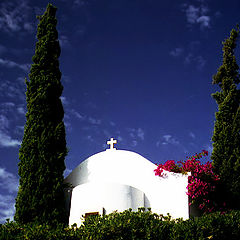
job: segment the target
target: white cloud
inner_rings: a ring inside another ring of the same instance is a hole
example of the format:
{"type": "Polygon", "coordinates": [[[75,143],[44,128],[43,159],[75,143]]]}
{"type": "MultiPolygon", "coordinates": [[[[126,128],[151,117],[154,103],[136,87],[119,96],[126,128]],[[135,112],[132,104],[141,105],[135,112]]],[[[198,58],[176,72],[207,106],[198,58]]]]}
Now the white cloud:
{"type": "Polygon", "coordinates": [[[204,65],[205,67],[206,61],[202,56],[197,56],[196,59],[197,64],[197,68],[200,70],[203,69],[204,65]]]}
{"type": "Polygon", "coordinates": [[[86,6],[88,4],[88,0],[73,0],[73,6],[74,8],[79,7],[81,8],[82,7],[86,6]]]}
{"type": "Polygon", "coordinates": [[[64,120],[64,124],[67,131],[70,132],[72,131],[72,124],[71,126],[70,122],[67,121],[65,117],[66,115],[65,113],[64,120]]]}
{"type": "Polygon", "coordinates": [[[16,147],[21,145],[21,141],[20,141],[16,139],[14,139],[9,135],[5,133],[1,130],[0,131],[0,146],[5,147],[16,147]]]}
{"type": "Polygon", "coordinates": [[[90,135],[89,135],[85,138],[91,142],[94,142],[94,140],[92,136],[90,135]]]}
{"type": "Polygon", "coordinates": [[[97,119],[93,117],[80,114],[80,113],[73,109],[71,109],[70,113],[79,119],[83,121],[85,121],[91,124],[95,125],[99,125],[103,122],[99,119],[97,119]]]}
{"type": "Polygon", "coordinates": [[[23,115],[27,114],[26,113],[26,109],[25,111],[24,107],[21,107],[21,106],[17,108],[18,113],[22,114],[23,115]]]}
{"type": "Polygon", "coordinates": [[[137,136],[142,140],[144,140],[144,131],[140,128],[138,128],[137,131],[137,136]]]}
{"type": "Polygon", "coordinates": [[[207,150],[209,154],[209,156],[212,154],[213,148],[212,144],[207,144],[203,147],[206,148],[203,150],[207,150]]]}
{"type": "Polygon", "coordinates": [[[134,139],[131,143],[132,148],[133,147],[137,146],[138,142],[135,140],[134,139]]]}
{"type": "Polygon", "coordinates": [[[116,123],[112,121],[108,122],[110,123],[110,125],[114,127],[115,125],[116,127],[116,123]]]}
{"type": "Polygon", "coordinates": [[[13,219],[15,212],[15,197],[11,195],[4,195],[0,194],[0,223],[4,223],[6,220],[7,219],[13,220],[13,219]]]}
{"type": "Polygon", "coordinates": [[[202,70],[206,64],[206,60],[201,56],[195,56],[191,53],[189,53],[185,58],[184,63],[188,65],[189,64],[195,63],[193,64],[195,64],[197,69],[200,70],[202,70]]]}
{"type": "Polygon", "coordinates": [[[16,147],[22,144],[21,143],[21,142],[17,140],[12,138],[9,134],[7,129],[9,128],[9,122],[8,118],[4,115],[0,114],[0,146],[5,147],[16,147]]]}
{"type": "Polygon", "coordinates": [[[136,140],[139,139],[143,141],[144,140],[144,136],[145,134],[143,130],[144,129],[138,128],[128,128],[126,130],[129,132],[129,136],[132,138],[136,140]]]}
{"type": "Polygon", "coordinates": [[[178,145],[181,143],[175,138],[171,136],[173,135],[165,135],[162,137],[163,139],[162,145],[172,144],[173,145],[178,145]]]}
{"type": "Polygon", "coordinates": [[[29,21],[29,16],[32,11],[32,9],[28,6],[27,1],[23,0],[17,2],[7,1],[1,3],[0,8],[0,29],[6,32],[10,33],[15,32],[26,31],[31,32],[33,31],[33,27],[31,21],[30,19],[29,21]]]}
{"type": "Polygon", "coordinates": [[[134,138],[135,136],[136,135],[132,132],[129,133],[130,137],[134,138]]]}
{"type": "Polygon", "coordinates": [[[71,82],[71,81],[70,77],[66,75],[62,75],[62,79],[61,77],[62,82],[67,83],[71,82]]]}
{"type": "Polygon", "coordinates": [[[6,190],[10,193],[13,193],[18,191],[18,181],[17,177],[13,174],[5,170],[5,168],[0,167],[0,186],[1,188],[6,190]]]}
{"type": "Polygon", "coordinates": [[[60,98],[62,102],[63,105],[68,105],[69,103],[67,99],[65,98],[67,97],[61,96],[60,98]]]}
{"type": "Polygon", "coordinates": [[[196,137],[194,133],[192,132],[190,132],[189,135],[192,139],[195,139],[196,137]]]}
{"type": "Polygon", "coordinates": [[[15,107],[15,103],[11,102],[4,102],[6,103],[2,103],[1,106],[6,108],[10,108],[15,107]]]}
{"type": "Polygon", "coordinates": [[[187,21],[190,25],[199,24],[201,28],[202,29],[206,28],[210,28],[211,17],[207,15],[206,15],[209,11],[208,7],[202,3],[198,6],[184,4],[183,7],[183,11],[184,11],[186,15],[187,21]]]}
{"type": "Polygon", "coordinates": [[[15,68],[15,67],[20,69],[26,72],[28,72],[30,69],[30,64],[20,64],[10,60],[7,60],[0,58],[0,65],[1,65],[8,68],[15,68]]]}
{"type": "Polygon", "coordinates": [[[0,91],[5,91],[4,93],[0,93],[0,95],[12,98],[15,100],[17,100],[18,103],[23,102],[21,103],[25,105],[26,97],[25,90],[26,92],[26,86],[25,81],[19,79],[24,79],[22,78],[17,78],[16,81],[3,81],[1,85],[0,83],[0,91]]]}
{"type": "Polygon", "coordinates": [[[198,24],[199,22],[201,26],[203,28],[207,27],[205,28],[209,28],[210,26],[210,17],[208,16],[202,16],[200,17],[196,20],[198,24]]]}
{"type": "Polygon", "coordinates": [[[86,118],[83,116],[75,110],[73,109],[71,109],[71,113],[76,117],[81,120],[84,120],[86,118]]]}
{"type": "Polygon", "coordinates": [[[64,47],[66,48],[70,46],[70,43],[67,36],[63,35],[60,35],[59,38],[59,40],[61,48],[65,48],[64,47]]]}
{"type": "Polygon", "coordinates": [[[156,143],[156,147],[159,147],[161,143],[161,141],[159,139],[156,143]]]}
{"type": "Polygon", "coordinates": [[[9,127],[9,122],[8,118],[4,115],[0,115],[0,131],[2,129],[3,130],[9,127]]]}
{"type": "Polygon", "coordinates": [[[187,21],[192,24],[194,24],[198,18],[200,10],[199,8],[192,5],[190,5],[186,8],[185,12],[186,12],[187,21]]]}
{"type": "Polygon", "coordinates": [[[90,123],[96,125],[97,125],[101,124],[101,120],[99,119],[94,118],[92,117],[88,117],[89,124],[90,123]]]}
{"type": "Polygon", "coordinates": [[[163,139],[168,142],[172,136],[170,135],[165,135],[164,134],[163,139]]]}
{"type": "Polygon", "coordinates": [[[182,55],[182,54],[184,50],[183,48],[176,48],[172,50],[172,52],[171,50],[169,54],[174,57],[178,57],[178,56],[182,55]]]}

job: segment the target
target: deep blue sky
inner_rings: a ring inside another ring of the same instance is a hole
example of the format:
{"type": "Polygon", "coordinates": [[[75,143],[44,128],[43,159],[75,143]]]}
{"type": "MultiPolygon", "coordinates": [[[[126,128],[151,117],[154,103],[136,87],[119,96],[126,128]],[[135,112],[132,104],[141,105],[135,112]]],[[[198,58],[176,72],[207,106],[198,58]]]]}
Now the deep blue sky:
{"type": "MultiPolygon", "coordinates": [[[[211,139],[214,123],[214,114],[218,107],[210,94],[219,89],[212,85],[212,76],[220,65],[222,57],[222,41],[229,36],[229,31],[239,23],[240,0],[221,1],[217,0],[175,0],[169,1],[145,0],[57,0],[52,2],[58,9],[57,13],[59,38],[62,50],[60,61],[64,91],[62,96],[65,112],[65,121],[69,153],[66,159],[67,173],[73,169],[88,156],[106,149],[106,142],[111,136],[118,140],[117,148],[135,151],[155,163],[163,162],[169,159],[179,160],[204,149],[211,151],[211,139]]],[[[43,13],[48,2],[44,0],[1,0],[0,5],[0,171],[0,222],[14,214],[14,199],[17,192],[18,178],[17,171],[19,146],[22,140],[26,109],[24,79],[28,74],[35,48],[37,20],[35,16],[43,13]]]]}

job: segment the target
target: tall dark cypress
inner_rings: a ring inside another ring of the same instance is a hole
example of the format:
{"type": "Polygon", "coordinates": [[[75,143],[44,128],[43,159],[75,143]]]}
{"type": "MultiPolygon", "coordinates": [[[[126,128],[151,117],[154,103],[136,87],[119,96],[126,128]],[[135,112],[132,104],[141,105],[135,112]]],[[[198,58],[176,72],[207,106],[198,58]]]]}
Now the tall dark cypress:
{"type": "Polygon", "coordinates": [[[53,224],[58,223],[66,223],[66,216],[64,202],[64,196],[63,173],[65,169],[65,165],[64,161],[67,153],[65,133],[65,127],[63,122],[64,112],[60,97],[64,88],[61,83],[61,73],[59,69],[59,63],[60,49],[56,27],[57,23],[56,16],[56,8],[49,3],[44,14],[39,17],[39,23],[37,31],[37,37],[38,41],[36,44],[35,54],[32,59],[33,61],[29,76],[29,81],[26,81],[27,87],[26,97],[27,105],[26,121],[23,139],[19,153],[19,172],[20,180],[19,189],[16,201],[16,207],[15,220],[20,223],[36,222],[53,224]]]}
{"type": "Polygon", "coordinates": [[[235,57],[234,52],[239,34],[239,29],[238,28],[231,31],[230,37],[223,42],[223,64],[219,67],[218,71],[213,78],[213,84],[217,84],[220,88],[220,91],[215,93],[212,95],[218,104],[218,112],[216,112],[216,118],[212,140],[213,142],[213,150],[211,158],[212,158],[216,173],[220,175],[221,183],[221,191],[224,193],[223,196],[230,206],[234,208],[239,208],[240,204],[240,127],[240,109],[239,105],[240,101],[240,92],[238,88],[238,85],[240,81],[239,74],[239,68],[235,57]]]}

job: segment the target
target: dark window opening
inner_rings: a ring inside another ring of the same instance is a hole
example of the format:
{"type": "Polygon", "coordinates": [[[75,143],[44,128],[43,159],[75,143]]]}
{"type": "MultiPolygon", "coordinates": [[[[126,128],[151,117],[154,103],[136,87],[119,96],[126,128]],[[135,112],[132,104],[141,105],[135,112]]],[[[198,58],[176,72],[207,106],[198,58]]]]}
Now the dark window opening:
{"type": "Polygon", "coordinates": [[[88,212],[90,213],[85,213],[85,219],[89,217],[90,216],[98,216],[99,214],[99,212],[88,212]]]}

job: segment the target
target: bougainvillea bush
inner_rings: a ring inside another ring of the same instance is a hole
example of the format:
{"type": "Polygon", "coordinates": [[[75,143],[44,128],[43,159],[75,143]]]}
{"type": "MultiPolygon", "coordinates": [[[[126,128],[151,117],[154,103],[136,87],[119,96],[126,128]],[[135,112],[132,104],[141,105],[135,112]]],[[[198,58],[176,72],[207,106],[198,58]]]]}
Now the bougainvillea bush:
{"type": "Polygon", "coordinates": [[[164,177],[166,175],[165,171],[173,172],[178,173],[187,174],[187,172],[191,172],[191,176],[189,176],[187,190],[187,194],[189,197],[189,203],[190,205],[194,204],[202,211],[206,213],[212,212],[216,208],[216,204],[213,197],[217,182],[219,181],[219,177],[214,173],[213,168],[212,162],[207,161],[206,163],[201,163],[200,158],[208,156],[208,152],[204,149],[202,152],[191,157],[187,157],[187,160],[175,162],[174,160],[168,160],[163,164],[159,164],[156,170],[154,170],[156,176],[164,177]]]}

